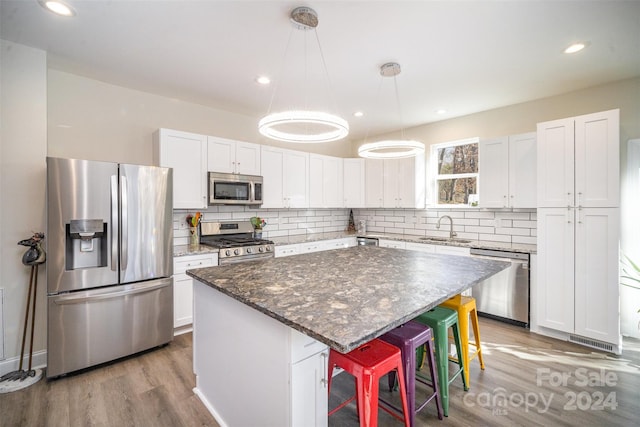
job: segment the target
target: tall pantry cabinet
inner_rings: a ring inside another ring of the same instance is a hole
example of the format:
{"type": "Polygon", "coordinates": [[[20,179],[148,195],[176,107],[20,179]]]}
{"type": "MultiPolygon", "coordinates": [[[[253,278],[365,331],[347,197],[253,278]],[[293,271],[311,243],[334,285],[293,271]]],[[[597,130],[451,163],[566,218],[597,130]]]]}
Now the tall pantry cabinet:
{"type": "Polygon", "coordinates": [[[537,196],[538,274],[536,308],[538,326],[563,333],[569,340],[590,346],[619,353],[621,344],[619,321],[619,244],[620,222],[619,199],[619,109],[537,124],[537,196]]]}

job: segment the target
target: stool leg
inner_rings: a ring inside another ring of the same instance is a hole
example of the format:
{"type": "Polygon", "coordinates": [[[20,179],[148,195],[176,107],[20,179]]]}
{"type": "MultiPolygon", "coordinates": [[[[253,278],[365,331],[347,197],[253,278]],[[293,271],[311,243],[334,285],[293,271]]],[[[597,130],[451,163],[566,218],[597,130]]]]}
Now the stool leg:
{"type": "Polygon", "coordinates": [[[452,325],[454,338],[456,346],[457,354],[460,366],[462,370],[462,375],[461,375],[463,382],[464,390],[467,391],[469,389],[465,374],[467,369],[465,361],[462,355],[462,349],[460,337],[460,333],[457,322],[452,325]]]}
{"type": "MultiPolygon", "coordinates": [[[[399,383],[400,393],[404,418],[405,427],[410,427],[413,425],[413,421],[414,413],[412,409],[410,412],[408,402],[409,398],[407,384],[405,383],[405,379],[406,373],[402,371],[404,371],[401,363],[399,363],[397,367],[399,383]]],[[[375,400],[377,403],[377,395],[375,400]]],[[[413,372],[413,373],[415,377],[415,372],[413,372]]],[[[413,399],[413,396],[410,398],[413,399]]]]}
{"type": "Polygon", "coordinates": [[[458,310],[458,323],[460,336],[461,346],[462,360],[459,353],[459,359],[464,361],[464,375],[466,384],[469,385],[470,384],[469,377],[469,371],[468,367],[470,366],[469,351],[469,313],[465,310],[458,310]]]}
{"type": "Polygon", "coordinates": [[[436,363],[438,374],[437,376],[442,400],[442,404],[444,416],[448,416],[449,403],[448,358],[448,354],[447,350],[448,344],[448,336],[446,327],[443,325],[439,325],[433,328],[435,338],[436,358],[436,363]]]}
{"type": "Polygon", "coordinates": [[[476,308],[471,310],[471,318],[474,334],[476,346],[477,355],[480,365],[481,369],[483,370],[485,369],[485,365],[483,360],[481,347],[480,340],[479,325],[479,321],[476,308]]]}
{"type": "Polygon", "coordinates": [[[404,362],[404,373],[406,393],[406,401],[407,410],[405,410],[405,420],[409,419],[409,425],[414,426],[415,402],[415,376],[416,366],[415,351],[403,351],[402,357],[404,362]]]}
{"type": "Polygon", "coordinates": [[[438,379],[436,362],[434,357],[433,350],[433,344],[429,341],[425,343],[427,350],[426,358],[428,362],[429,368],[429,372],[431,377],[431,381],[433,385],[433,391],[435,395],[436,404],[438,417],[441,421],[443,418],[443,413],[440,388],[438,384],[438,379]]]}
{"type": "Polygon", "coordinates": [[[377,378],[370,372],[366,371],[362,373],[362,378],[357,379],[356,389],[358,413],[361,427],[377,427],[378,409],[378,383],[374,380],[377,378]]]}

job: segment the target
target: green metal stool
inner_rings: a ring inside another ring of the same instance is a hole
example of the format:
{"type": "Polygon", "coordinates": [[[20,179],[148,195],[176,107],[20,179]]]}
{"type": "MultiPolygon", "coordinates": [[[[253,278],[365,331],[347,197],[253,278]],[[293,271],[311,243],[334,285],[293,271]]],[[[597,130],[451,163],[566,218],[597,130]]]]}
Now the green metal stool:
{"type": "Polygon", "coordinates": [[[463,382],[464,390],[467,391],[468,387],[464,373],[466,369],[462,355],[462,349],[458,325],[458,316],[456,311],[441,307],[436,307],[413,319],[430,327],[431,327],[434,333],[436,361],[438,372],[439,391],[440,391],[444,415],[448,417],[449,401],[449,385],[460,375],[463,382]],[[448,328],[453,328],[453,333],[458,359],[457,363],[460,368],[449,379],[448,335],[448,328]]]}

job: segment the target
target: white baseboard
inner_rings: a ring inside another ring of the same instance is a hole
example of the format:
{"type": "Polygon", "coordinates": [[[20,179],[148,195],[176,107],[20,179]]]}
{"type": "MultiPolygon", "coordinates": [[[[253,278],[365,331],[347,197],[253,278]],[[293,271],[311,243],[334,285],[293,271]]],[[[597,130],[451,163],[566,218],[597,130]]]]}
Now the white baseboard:
{"type": "Polygon", "coordinates": [[[208,400],[200,391],[197,386],[191,390],[195,393],[201,401],[220,426],[221,427],[229,427],[222,419],[220,415],[214,408],[213,406],[208,400]]]}
{"type": "MultiPolygon", "coordinates": [[[[7,373],[12,372],[18,370],[20,363],[20,357],[16,356],[16,357],[0,361],[0,376],[4,375],[7,373]]],[[[46,368],[47,358],[47,350],[42,350],[33,353],[32,360],[32,369],[39,368],[43,369],[46,368]]],[[[27,370],[29,362],[29,358],[27,354],[23,361],[23,369],[27,370]]]]}

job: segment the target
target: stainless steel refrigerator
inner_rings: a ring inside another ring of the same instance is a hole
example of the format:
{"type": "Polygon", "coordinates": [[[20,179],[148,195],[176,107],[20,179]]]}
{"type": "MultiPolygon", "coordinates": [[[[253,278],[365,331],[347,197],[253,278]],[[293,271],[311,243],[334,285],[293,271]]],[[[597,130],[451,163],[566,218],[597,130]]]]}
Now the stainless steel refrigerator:
{"type": "Polygon", "coordinates": [[[54,377],[132,354],[170,342],[173,336],[172,189],[172,169],[155,167],[48,157],[47,162],[47,293],[47,377],[54,377]]]}

